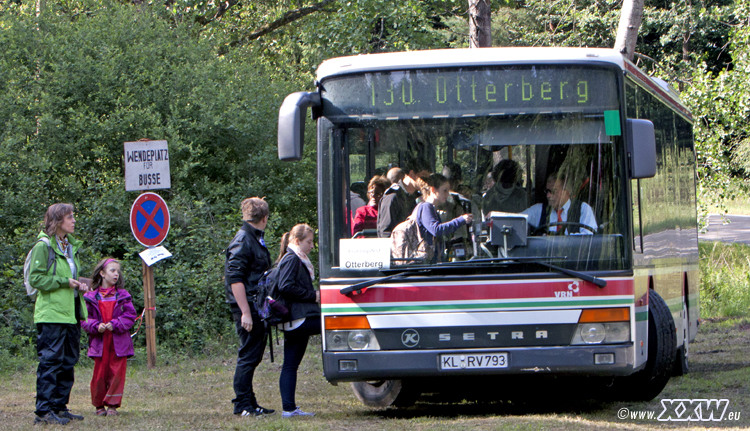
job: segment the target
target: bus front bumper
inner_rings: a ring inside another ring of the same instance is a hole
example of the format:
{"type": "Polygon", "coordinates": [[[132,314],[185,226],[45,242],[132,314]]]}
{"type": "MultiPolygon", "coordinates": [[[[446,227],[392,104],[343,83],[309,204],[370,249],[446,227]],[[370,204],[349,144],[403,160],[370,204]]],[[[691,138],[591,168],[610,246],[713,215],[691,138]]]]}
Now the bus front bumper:
{"type": "Polygon", "coordinates": [[[487,375],[513,375],[536,374],[596,376],[627,376],[638,370],[634,363],[634,347],[629,345],[514,348],[500,349],[437,350],[363,351],[323,352],[323,362],[326,379],[330,382],[385,380],[426,377],[447,377],[487,375]],[[453,369],[444,369],[441,363],[446,355],[490,355],[507,353],[507,366],[503,368],[453,369]]]}

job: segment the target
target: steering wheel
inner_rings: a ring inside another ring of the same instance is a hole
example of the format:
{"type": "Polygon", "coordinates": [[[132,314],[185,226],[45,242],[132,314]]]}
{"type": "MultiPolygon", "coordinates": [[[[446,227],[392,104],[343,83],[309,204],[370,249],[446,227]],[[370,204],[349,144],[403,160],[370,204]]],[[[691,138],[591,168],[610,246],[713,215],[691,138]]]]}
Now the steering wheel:
{"type": "Polygon", "coordinates": [[[565,230],[569,227],[577,227],[585,229],[593,233],[594,229],[587,225],[582,223],[572,222],[566,222],[553,222],[541,225],[533,229],[532,235],[539,235],[540,232],[549,235],[564,235],[565,230]],[[549,232],[548,228],[558,226],[563,227],[557,232],[549,232]]]}

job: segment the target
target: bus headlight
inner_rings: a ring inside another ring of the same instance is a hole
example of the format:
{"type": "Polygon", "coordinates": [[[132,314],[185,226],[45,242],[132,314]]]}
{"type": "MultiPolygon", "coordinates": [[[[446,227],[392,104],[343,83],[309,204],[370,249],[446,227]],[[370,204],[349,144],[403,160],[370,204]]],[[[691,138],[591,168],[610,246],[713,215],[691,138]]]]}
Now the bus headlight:
{"type": "Polygon", "coordinates": [[[326,330],[326,350],[331,351],[369,350],[380,350],[379,344],[372,330],[326,330]]]}
{"type": "Polygon", "coordinates": [[[571,342],[572,345],[595,344],[603,344],[622,343],[630,341],[630,322],[611,322],[609,323],[588,323],[578,324],[574,332],[573,338],[571,342]]]}
{"type": "Polygon", "coordinates": [[[584,343],[589,344],[599,344],[604,340],[606,335],[606,331],[603,324],[599,323],[591,323],[579,325],[579,333],[581,338],[584,343]]]}

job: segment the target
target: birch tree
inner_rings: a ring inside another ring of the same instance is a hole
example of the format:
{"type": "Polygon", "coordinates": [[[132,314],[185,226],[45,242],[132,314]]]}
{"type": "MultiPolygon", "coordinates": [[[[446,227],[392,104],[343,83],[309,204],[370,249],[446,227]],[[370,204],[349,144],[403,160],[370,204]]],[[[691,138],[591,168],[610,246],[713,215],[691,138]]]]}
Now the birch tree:
{"type": "Polygon", "coordinates": [[[469,30],[470,48],[487,47],[492,47],[491,20],[490,0],[469,0],[469,30]]]}
{"type": "Polygon", "coordinates": [[[624,0],[622,8],[615,46],[614,48],[620,52],[632,61],[634,57],[637,38],[643,15],[644,4],[644,0],[624,0]]]}

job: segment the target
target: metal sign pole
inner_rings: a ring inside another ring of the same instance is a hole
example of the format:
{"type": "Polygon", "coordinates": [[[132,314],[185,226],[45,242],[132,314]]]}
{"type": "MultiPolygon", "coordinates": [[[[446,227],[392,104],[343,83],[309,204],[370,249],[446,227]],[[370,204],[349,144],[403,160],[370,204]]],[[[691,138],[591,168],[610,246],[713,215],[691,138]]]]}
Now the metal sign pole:
{"type": "Polygon", "coordinates": [[[144,303],[146,311],[145,316],[145,324],[147,351],[147,364],[149,369],[155,368],[156,358],[156,344],[155,321],[155,297],[154,276],[153,269],[142,261],[143,273],[144,303]]]}

